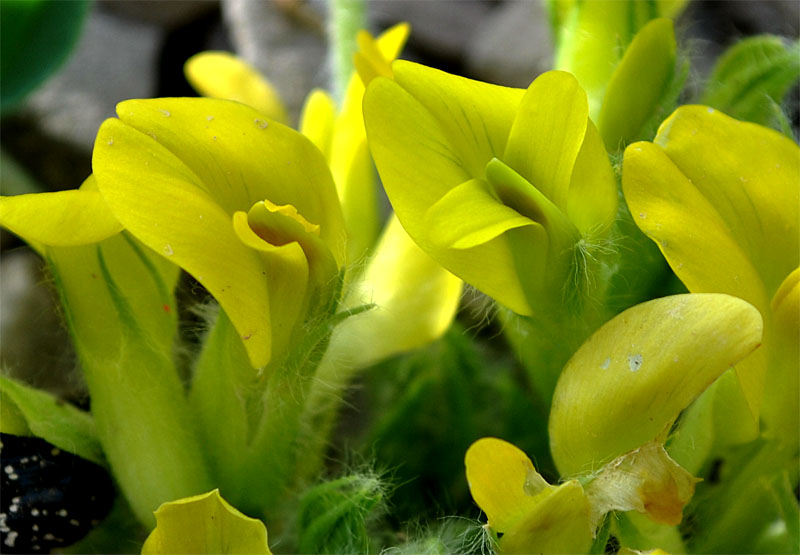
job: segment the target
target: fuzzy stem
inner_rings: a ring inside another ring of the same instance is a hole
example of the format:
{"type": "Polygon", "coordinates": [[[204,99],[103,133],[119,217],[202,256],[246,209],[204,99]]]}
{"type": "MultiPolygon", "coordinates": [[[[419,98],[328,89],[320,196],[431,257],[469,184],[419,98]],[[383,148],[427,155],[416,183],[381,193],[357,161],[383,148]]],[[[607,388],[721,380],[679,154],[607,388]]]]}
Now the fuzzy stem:
{"type": "Polygon", "coordinates": [[[364,0],[329,0],[329,50],[332,70],[331,75],[331,89],[336,100],[340,105],[353,71],[353,56],[357,49],[356,40],[356,33],[366,25],[366,4],[364,0]]]}

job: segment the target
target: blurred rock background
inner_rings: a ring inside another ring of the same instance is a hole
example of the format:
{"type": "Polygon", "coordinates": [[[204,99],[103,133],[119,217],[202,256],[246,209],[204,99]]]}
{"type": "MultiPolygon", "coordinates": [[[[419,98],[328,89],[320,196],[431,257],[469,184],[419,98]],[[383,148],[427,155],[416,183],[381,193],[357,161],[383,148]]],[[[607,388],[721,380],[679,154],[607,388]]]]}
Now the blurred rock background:
{"type": "MultiPolygon", "coordinates": [[[[77,187],[91,171],[91,151],[96,131],[103,119],[114,116],[115,104],[123,99],[163,96],[195,96],[183,76],[182,65],[191,55],[204,50],[229,50],[239,54],[260,70],[277,86],[295,121],[307,93],[315,86],[326,86],[328,75],[325,42],[325,2],[321,0],[98,0],[92,5],[77,45],[65,64],[27,99],[0,120],[0,143],[3,153],[0,182],[4,195],[27,190],[57,190],[77,187]]],[[[403,56],[451,72],[504,85],[524,87],[552,64],[552,45],[547,19],[540,0],[370,0],[368,7],[370,31],[377,32],[399,21],[410,21],[413,31],[403,56]]],[[[4,370],[71,399],[81,399],[81,385],[54,298],[37,256],[10,234],[0,230],[0,363],[4,370]]],[[[796,39],[800,31],[800,3],[796,0],[754,0],[746,1],[692,1],[677,23],[679,39],[692,61],[691,81],[701,82],[720,53],[740,37],[769,32],[796,39]]],[[[797,91],[792,92],[792,119],[797,124],[797,91]]]]}

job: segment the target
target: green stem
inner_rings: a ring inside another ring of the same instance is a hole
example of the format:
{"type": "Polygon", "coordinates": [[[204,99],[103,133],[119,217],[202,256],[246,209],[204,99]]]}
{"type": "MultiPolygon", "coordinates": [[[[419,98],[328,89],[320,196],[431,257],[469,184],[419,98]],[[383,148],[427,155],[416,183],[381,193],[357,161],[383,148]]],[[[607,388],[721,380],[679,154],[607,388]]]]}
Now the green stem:
{"type": "MultiPolygon", "coordinates": [[[[170,353],[171,341],[160,342],[151,335],[155,330],[143,327],[153,322],[142,306],[130,304],[138,291],[121,288],[120,283],[127,273],[137,274],[139,283],[160,279],[141,260],[124,238],[117,236],[97,245],[69,248],[49,249],[47,259],[64,308],[65,319],[74,341],[91,397],[91,409],[99,438],[115,478],[140,522],[148,526],[156,524],[152,513],[163,503],[211,490],[211,482],[201,454],[202,449],[193,429],[183,388],[170,353]]],[[[156,313],[163,303],[154,286],[144,305],[154,307],[156,313]]]]}
{"type": "Polygon", "coordinates": [[[357,49],[356,38],[357,32],[366,26],[366,2],[362,0],[329,0],[329,49],[332,69],[331,82],[331,89],[336,100],[340,105],[343,98],[353,71],[353,57],[357,49]]]}

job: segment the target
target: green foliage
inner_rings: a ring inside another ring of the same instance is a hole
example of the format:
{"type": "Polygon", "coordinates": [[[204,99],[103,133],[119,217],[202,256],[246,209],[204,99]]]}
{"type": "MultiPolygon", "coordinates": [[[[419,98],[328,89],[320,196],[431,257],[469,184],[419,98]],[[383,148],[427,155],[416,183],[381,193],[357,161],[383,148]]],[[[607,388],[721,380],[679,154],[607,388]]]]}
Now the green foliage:
{"type": "Polygon", "coordinates": [[[303,553],[361,553],[369,551],[370,539],[367,528],[368,523],[382,507],[385,500],[384,486],[381,477],[371,471],[355,473],[312,486],[301,496],[298,519],[299,537],[299,551],[303,553]]]}
{"type": "MultiPolygon", "coordinates": [[[[19,411],[31,433],[66,451],[101,465],[105,465],[106,461],[102,451],[91,415],[46,393],[4,376],[0,376],[0,400],[4,411],[8,410],[10,405],[19,411]]],[[[5,424],[5,412],[3,413],[3,432],[5,424]]]]}
{"type": "Polygon", "coordinates": [[[701,98],[702,103],[716,108],[735,118],[753,122],[778,129],[783,129],[786,122],[780,108],[784,96],[800,76],[800,41],[788,44],[779,36],[763,35],[742,40],[733,45],[718,61],[708,81],[705,92],[701,98]]]}
{"type": "Polygon", "coordinates": [[[774,442],[757,440],[750,443],[730,449],[706,471],[706,481],[699,483],[694,499],[687,509],[687,516],[682,527],[689,538],[688,546],[689,552],[704,553],[764,553],[797,553],[800,546],[800,521],[796,496],[799,469],[797,455],[774,442]]]}
{"type": "Polygon", "coordinates": [[[553,468],[547,453],[546,417],[531,403],[529,394],[520,388],[512,361],[505,355],[499,356],[495,349],[472,338],[473,333],[456,324],[436,343],[411,355],[396,358],[374,367],[365,382],[370,424],[361,443],[364,452],[374,457],[380,466],[391,470],[393,481],[398,484],[392,495],[392,517],[399,522],[456,513],[477,516],[477,509],[470,499],[464,477],[464,453],[473,441],[487,434],[510,438],[541,458],[536,462],[548,470],[553,468]]]}
{"type": "Polygon", "coordinates": [[[63,63],[76,41],[90,5],[89,0],[4,0],[0,5],[0,111],[4,112],[18,102],[51,74],[63,63]]]}

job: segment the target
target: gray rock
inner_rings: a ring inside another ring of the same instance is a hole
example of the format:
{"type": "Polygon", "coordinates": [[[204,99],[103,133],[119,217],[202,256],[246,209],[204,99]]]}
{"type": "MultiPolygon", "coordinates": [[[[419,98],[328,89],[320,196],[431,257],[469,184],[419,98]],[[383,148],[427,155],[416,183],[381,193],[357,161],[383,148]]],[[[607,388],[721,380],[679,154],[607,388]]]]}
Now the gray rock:
{"type": "Polygon", "coordinates": [[[152,97],[155,93],[155,81],[159,46],[164,34],[157,26],[123,19],[104,13],[95,6],[91,11],[80,39],[68,62],[47,82],[27,99],[21,110],[21,115],[32,119],[38,131],[51,138],[66,142],[82,150],[91,151],[98,127],[104,119],[115,116],[115,105],[124,99],[152,97]]]}
{"type": "Polygon", "coordinates": [[[293,121],[297,120],[306,96],[315,87],[327,88],[327,48],[324,30],[324,10],[319,3],[311,4],[289,1],[223,0],[222,4],[224,20],[237,54],[260,71],[275,87],[281,96],[293,121]]]}
{"type": "Polygon", "coordinates": [[[553,64],[553,47],[548,19],[541,1],[537,0],[514,0],[502,4],[491,12],[483,23],[477,27],[473,40],[466,44],[465,60],[468,71],[479,79],[502,85],[526,88],[537,75],[552,68],[553,64]]]}
{"type": "Polygon", "coordinates": [[[411,42],[415,49],[434,57],[446,59],[455,62],[460,62],[464,52],[480,31],[487,17],[494,9],[490,3],[479,0],[442,1],[428,0],[374,0],[369,3],[369,19],[381,28],[403,20],[411,24],[412,29],[411,42]]]}

